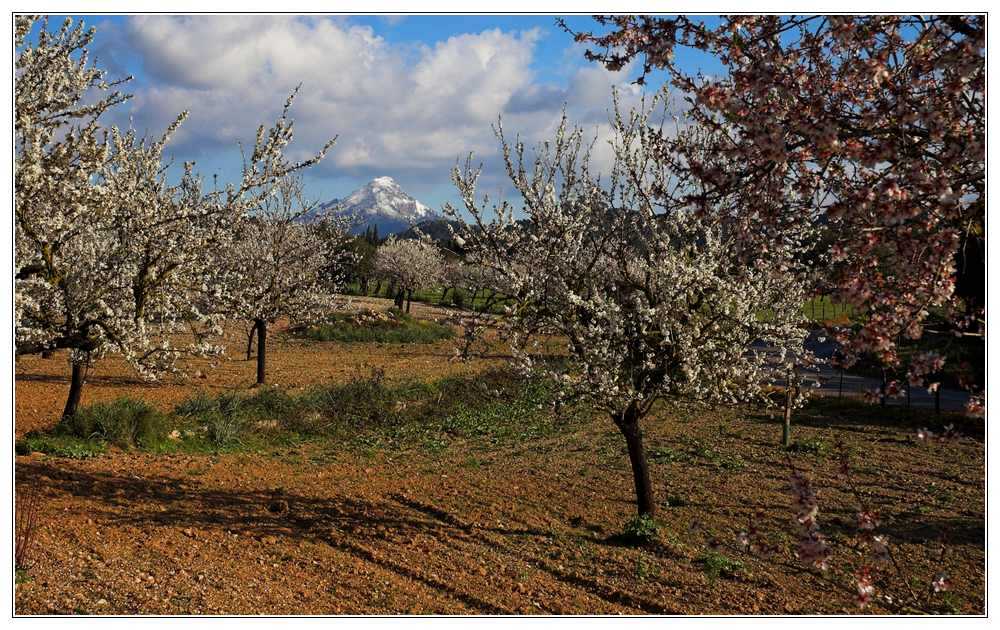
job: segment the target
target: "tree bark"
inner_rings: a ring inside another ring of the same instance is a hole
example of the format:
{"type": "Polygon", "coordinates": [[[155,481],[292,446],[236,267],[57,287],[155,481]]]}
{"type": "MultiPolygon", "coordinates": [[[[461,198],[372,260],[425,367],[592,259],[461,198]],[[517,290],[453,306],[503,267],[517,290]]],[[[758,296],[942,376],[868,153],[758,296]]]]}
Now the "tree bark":
{"type": "Polygon", "coordinates": [[[256,321],[250,329],[248,336],[248,343],[246,353],[246,359],[247,361],[251,360],[254,337],[256,330],[256,321]]]}
{"type": "Polygon", "coordinates": [[[787,448],[791,446],[791,421],[794,402],[799,393],[797,368],[789,371],[787,377],[782,442],[783,446],[787,448]]]}
{"type": "Polygon", "coordinates": [[[407,293],[406,306],[406,312],[409,313],[411,305],[413,293],[413,289],[409,289],[407,293]]]}
{"type": "Polygon", "coordinates": [[[642,432],[639,423],[639,412],[637,406],[633,403],[619,416],[614,420],[626,441],[632,471],[639,515],[655,516],[656,510],[650,478],[648,464],[643,444],[642,432]]]}
{"type": "Polygon", "coordinates": [[[69,394],[63,413],[63,419],[68,418],[76,414],[81,397],[82,388],[84,381],[84,364],[79,362],[73,362],[69,394]]]}
{"type": "Polygon", "coordinates": [[[257,385],[262,385],[265,383],[266,361],[266,321],[258,318],[255,322],[255,326],[257,334],[257,377],[256,381],[257,385]]]}
{"type": "Polygon", "coordinates": [[[394,304],[397,309],[402,310],[404,305],[404,298],[405,294],[404,290],[400,289],[396,294],[394,304]]]}
{"type": "Polygon", "coordinates": [[[791,424],[793,397],[793,392],[790,383],[786,390],[786,396],[784,414],[784,419],[782,441],[783,446],[787,448],[791,446],[791,424]]]}

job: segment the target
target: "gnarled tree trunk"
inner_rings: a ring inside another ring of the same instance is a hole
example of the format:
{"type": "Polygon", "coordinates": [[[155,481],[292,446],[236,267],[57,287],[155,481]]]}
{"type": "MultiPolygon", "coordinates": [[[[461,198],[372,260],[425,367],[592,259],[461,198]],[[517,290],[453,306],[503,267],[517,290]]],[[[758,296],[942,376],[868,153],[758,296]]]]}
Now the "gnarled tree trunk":
{"type": "Polygon", "coordinates": [[[656,509],[650,478],[648,464],[644,448],[641,429],[639,425],[639,410],[636,404],[632,403],[624,412],[613,418],[615,423],[625,438],[632,470],[639,515],[655,516],[656,509]]]}
{"type": "Polygon", "coordinates": [[[81,397],[83,382],[84,384],[84,375],[85,365],[81,362],[73,362],[72,363],[72,369],[69,394],[63,413],[63,418],[67,418],[73,416],[77,411],[81,397]]]}

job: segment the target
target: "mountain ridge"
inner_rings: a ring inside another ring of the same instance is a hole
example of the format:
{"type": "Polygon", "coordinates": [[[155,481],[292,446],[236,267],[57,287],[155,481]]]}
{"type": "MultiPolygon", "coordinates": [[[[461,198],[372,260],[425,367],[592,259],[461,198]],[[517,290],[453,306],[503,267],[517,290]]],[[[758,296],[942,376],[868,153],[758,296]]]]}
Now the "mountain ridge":
{"type": "Polygon", "coordinates": [[[323,217],[349,217],[354,219],[351,232],[358,235],[373,227],[377,228],[380,235],[398,234],[411,228],[416,224],[441,218],[439,214],[404,191],[392,177],[380,175],[342,199],[332,199],[322,204],[313,212],[303,216],[303,221],[313,221],[323,217]]]}

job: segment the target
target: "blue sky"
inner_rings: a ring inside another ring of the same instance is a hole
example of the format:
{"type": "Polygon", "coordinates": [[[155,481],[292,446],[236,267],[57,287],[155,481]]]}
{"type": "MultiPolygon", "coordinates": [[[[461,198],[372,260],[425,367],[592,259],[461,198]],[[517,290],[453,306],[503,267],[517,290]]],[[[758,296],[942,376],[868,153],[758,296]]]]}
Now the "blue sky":
{"type": "MultiPolygon", "coordinates": [[[[583,49],[555,25],[555,16],[117,16],[89,15],[82,18],[98,29],[91,55],[114,76],[133,74],[129,89],[136,97],[109,121],[155,135],[184,109],[191,115],[168,148],[175,161],[195,160],[201,173],[225,181],[237,178],[239,165],[238,142],[251,143],[258,124],[272,122],[292,86],[303,83],[293,111],[297,133],[290,154],[304,156],[336,134],[339,140],[326,160],[306,175],[309,195],[322,200],[344,196],[376,176],[391,175],[411,194],[434,208],[456,197],[448,176],[451,167],[471,151],[487,166],[482,185],[491,194],[507,194],[491,126],[501,114],[506,129],[532,143],[550,137],[564,105],[572,120],[599,135],[605,133],[612,86],[622,89],[627,103],[636,102],[642,94],[631,83],[637,75],[633,67],[613,74],[583,58],[583,49]]],[[[571,27],[587,30],[596,26],[588,16],[568,16],[571,27]]],[[[707,59],[681,58],[690,68],[717,71],[707,59]]]]}

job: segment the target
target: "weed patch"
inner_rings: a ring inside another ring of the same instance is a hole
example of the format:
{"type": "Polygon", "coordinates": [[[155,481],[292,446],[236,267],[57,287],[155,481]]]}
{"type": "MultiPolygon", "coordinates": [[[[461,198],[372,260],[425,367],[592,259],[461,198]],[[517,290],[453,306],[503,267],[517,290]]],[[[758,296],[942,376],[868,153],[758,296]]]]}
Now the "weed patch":
{"type": "Polygon", "coordinates": [[[99,440],[124,448],[153,448],[166,440],[168,431],[168,418],[160,412],[147,403],[129,398],[121,398],[112,402],[95,404],[82,409],[72,416],[61,421],[55,430],[56,434],[71,436],[87,440],[99,440]]]}
{"type": "Polygon", "coordinates": [[[720,577],[729,578],[734,578],[741,574],[744,570],[744,566],[742,562],[730,558],[716,551],[707,551],[698,559],[702,566],[702,570],[708,579],[710,584],[714,584],[720,577]]]}
{"type": "Polygon", "coordinates": [[[449,326],[430,321],[416,319],[409,315],[393,309],[385,317],[374,314],[343,314],[332,317],[328,322],[305,329],[299,333],[302,337],[319,341],[332,341],[348,343],[360,342],[373,343],[432,343],[453,337],[454,330],[449,326]]]}
{"type": "Polygon", "coordinates": [[[70,435],[48,434],[33,432],[26,435],[15,443],[15,452],[19,455],[29,455],[34,452],[38,452],[53,456],[74,459],[85,459],[103,454],[106,450],[106,444],[98,440],[82,438],[70,435]]]}

